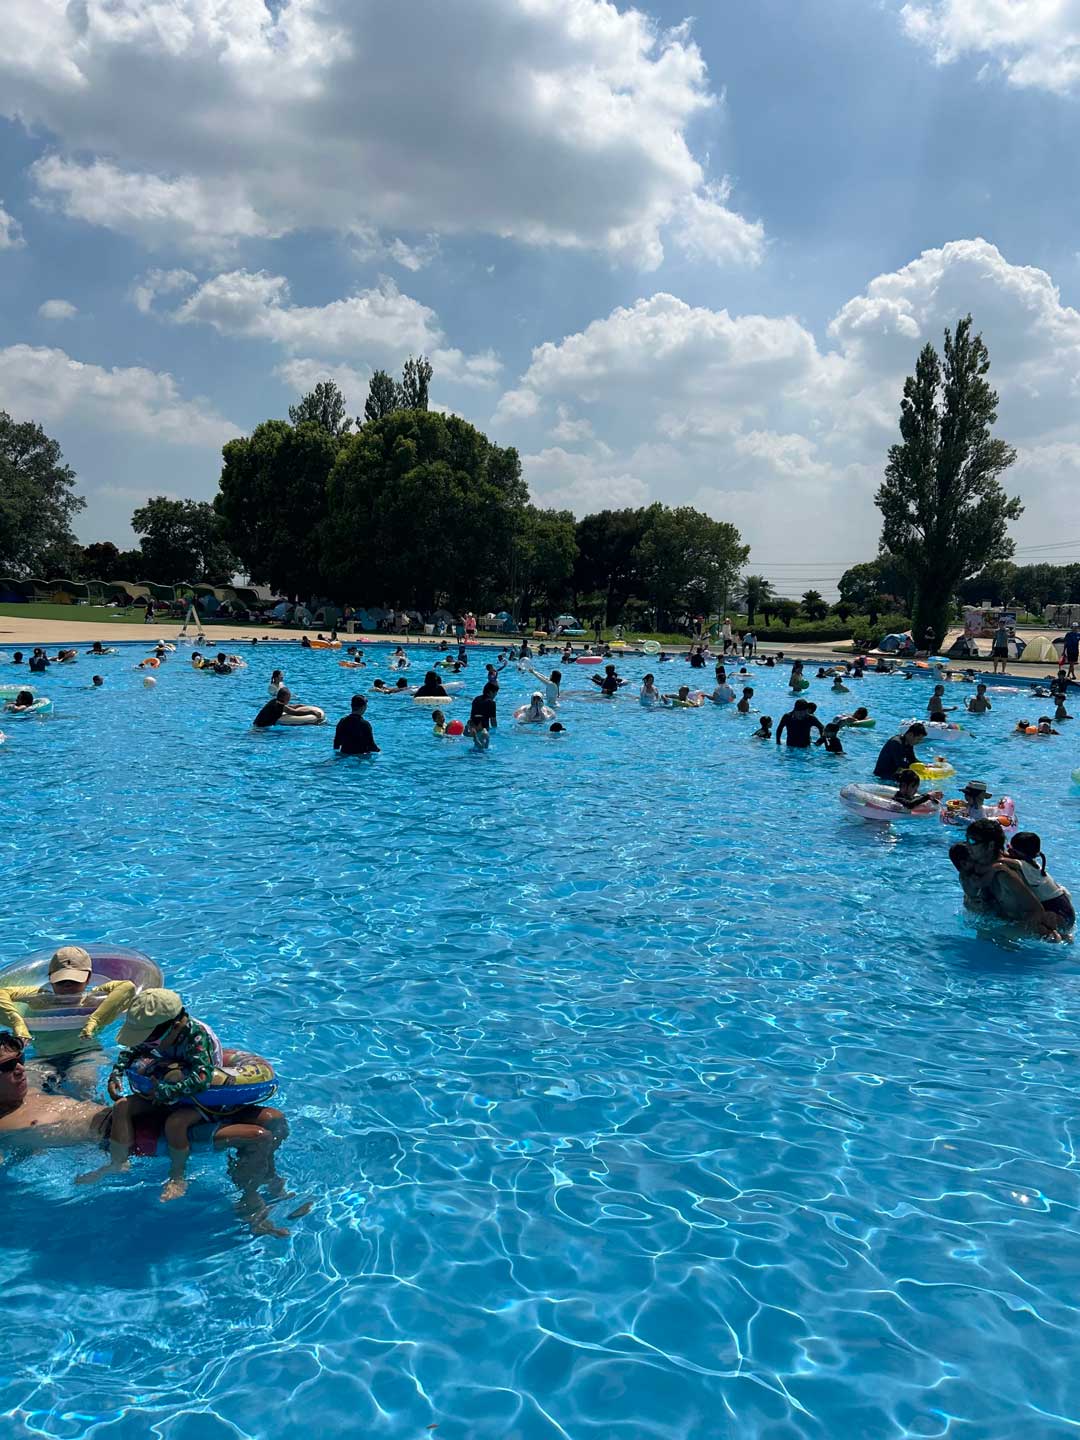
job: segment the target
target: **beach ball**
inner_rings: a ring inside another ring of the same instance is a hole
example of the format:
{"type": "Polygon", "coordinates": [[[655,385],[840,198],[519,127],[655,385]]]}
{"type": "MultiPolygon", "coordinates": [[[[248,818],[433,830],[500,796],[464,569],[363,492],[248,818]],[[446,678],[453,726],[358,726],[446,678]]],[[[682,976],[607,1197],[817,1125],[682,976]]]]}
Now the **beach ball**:
{"type": "Polygon", "coordinates": [[[461,736],[464,731],[464,723],[459,719],[455,719],[450,721],[446,728],[448,734],[454,736],[461,736]]]}

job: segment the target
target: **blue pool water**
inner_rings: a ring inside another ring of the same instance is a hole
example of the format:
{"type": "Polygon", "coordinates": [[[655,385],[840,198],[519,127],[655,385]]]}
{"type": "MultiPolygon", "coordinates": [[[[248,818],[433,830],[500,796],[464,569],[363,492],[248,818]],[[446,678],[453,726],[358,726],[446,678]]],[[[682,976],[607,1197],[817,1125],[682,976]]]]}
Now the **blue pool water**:
{"type": "MultiPolygon", "coordinates": [[[[674,712],[568,697],[560,742],[508,723],[532,682],[505,672],[498,734],[488,755],[430,737],[430,717],[409,702],[372,699],[370,713],[383,753],[372,761],[331,759],[329,728],[252,733],[272,665],[283,665],[295,695],[341,715],[357,679],[330,655],[259,646],[241,676],[202,677],[177,656],[147,692],[126,655],[51,671],[40,686],[56,706],[48,720],[6,722],[0,765],[3,961],[60,941],[125,943],[152,953],[199,1017],[276,1062],[293,1133],[280,1158],[290,1189],[313,1206],[285,1241],[250,1238],[235,1216],[224,1162],[196,1156],[187,1198],[160,1206],[161,1162],[142,1161],[130,1181],[75,1191],[87,1154],[55,1153],[0,1170],[3,1211],[0,1434],[76,1440],[286,1440],[311,1433],[332,1440],[712,1440],[716,1437],[1065,1437],[1080,1425],[1077,1106],[1078,949],[1023,939],[965,913],[937,821],[871,827],[841,810],[839,786],[866,776],[894,721],[925,712],[930,683],[869,678],[845,700],[871,705],[879,729],[847,733],[848,757],[779,753],[730,708],[674,712]]],[[[1040,831],[1057,878],[1076,887],[1076,739],[1011,740],[1004,733],[1040,702],[1001,694],[949,757],[1016,801],[1022,826],[1040,831]]],[[[789,701],[781,672],[753,669],[758,706],[778,718],[789,701]]],[[[656,668],[665,686],[690,676],[683,663],[656,668]]],[[[807,693],[833,714],[827,681],[807,693]]]]}

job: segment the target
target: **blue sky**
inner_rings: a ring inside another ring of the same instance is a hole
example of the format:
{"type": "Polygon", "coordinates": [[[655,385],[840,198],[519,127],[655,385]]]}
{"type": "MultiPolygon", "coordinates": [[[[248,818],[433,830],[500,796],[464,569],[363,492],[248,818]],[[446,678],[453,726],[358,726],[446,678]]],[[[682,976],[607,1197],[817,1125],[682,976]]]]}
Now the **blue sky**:
{"type": "Polygon", "coordinates": [[[1021,559],[1071,559],[1068,508],[1080,473],[1079,24],[1074,7],[1002,0],[714,1],[692,20],[668,2],[636,10],[591,0],[298,0],[269,12],[260,0],[6,0],[9,41],[0,65],[0,407],[40,421],[59,438],[87,499],[81,538],[130,542],[129,515],[149,494],[212,497],[222,441],[285,409],[312,380],[333,373],[360,410],[369,373],[423,347],[435,360],[434,400],[520,448],[536,502],[586,510],[655,500],[694,504],[742,528],[753,562],[788,592],[832,587],[842,568],[876,549],[874,492],[894,429],[899,389],[920,345],[970,308],[987,337],[1002,398],[1000,430],[1021,452],[1010,480],[1028,507],[1016,530],[1021,559]]]}

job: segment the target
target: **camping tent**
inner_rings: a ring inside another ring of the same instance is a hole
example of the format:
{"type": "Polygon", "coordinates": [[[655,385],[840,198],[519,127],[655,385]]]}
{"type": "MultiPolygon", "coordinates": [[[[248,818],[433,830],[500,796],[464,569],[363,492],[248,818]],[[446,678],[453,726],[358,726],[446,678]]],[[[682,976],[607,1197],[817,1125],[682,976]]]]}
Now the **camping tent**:
{"type": "Polygon", "coordinates": [[[1020,658],[1024,662],[1057,664],[1059,657],[1053,642],[1044,636],[1037,636],[1029,640],[1020,658]]]}

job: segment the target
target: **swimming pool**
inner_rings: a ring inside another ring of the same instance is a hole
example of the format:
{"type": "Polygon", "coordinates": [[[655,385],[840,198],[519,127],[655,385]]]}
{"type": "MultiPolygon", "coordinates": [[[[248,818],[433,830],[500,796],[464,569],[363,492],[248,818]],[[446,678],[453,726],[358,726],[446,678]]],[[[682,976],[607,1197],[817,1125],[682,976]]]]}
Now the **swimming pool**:
{"type": "MultiPolygon", "coordinates": [[[[293,1133],[280,1159],[292,1191],[314,1204],[287,1241],[251,1240],[236,1221],[224,1162],[196,1155],[188,1197],[162,1208],[160,1162],[90,1193],[72,1188],[86,1154],[54,1153],[4,1170],[2,1434],[104,1440],[290,1440],[294,1436],[459,1440],[712,1440],[716,1437],[1066,1436],[1080,1416],[1076,1331],[1080,1188],[1074,1148],[1080,967],[1074,948],[1017,938],[964,912],[945,850],[954,833],[933,821],[873,827],[843,812],[839,786],[866,776],[895,721],[925,712],[930,681],[869,678],[841,698],[812,683],[822,714],[864,703],[879,717],[876,731],[845,732],[846,758],[758,745],[732,707],[675,712],[569,696],[564,739],[513,729],[509,713],[533,688],[530,678],[504,672],[498,735],[486,756],[430,736],[430,716],[407,701],[373,698],[368,711],[383,753],[372,760],[333,760],[329,727],[252,733],[271,668],[281,665],[295,694],[337,717],[381,669],[345,672],[334,655],[259,645],[235,677],[200,676],[177,655],[147,691],[131,666],[141,649],[48,672],[38,687],[55,702],[48,719],[2,723],[0,881],[6,902],[3,960],[62,941],[109,941],[143,948],[226,1042],[253,1046],[276,1062],[293,1133]]],[[[1010,740],[1003,732],[1041,702],[998,694],[949,759],[1016,800],[1021,826],[1040,831],[1056,877],[1070,885],[1080,807],[1074,739],[1010,740]]],[[[778,719],[790,702],[782,672],[751,667],[756,705],[778,719]]],[[[703,673],[631,659],[618,664],[635,679],[652,667],[666,689],[703,673]]],[[[585,667],[563,667],[572,689],[587,687],[585,667]]]]}

